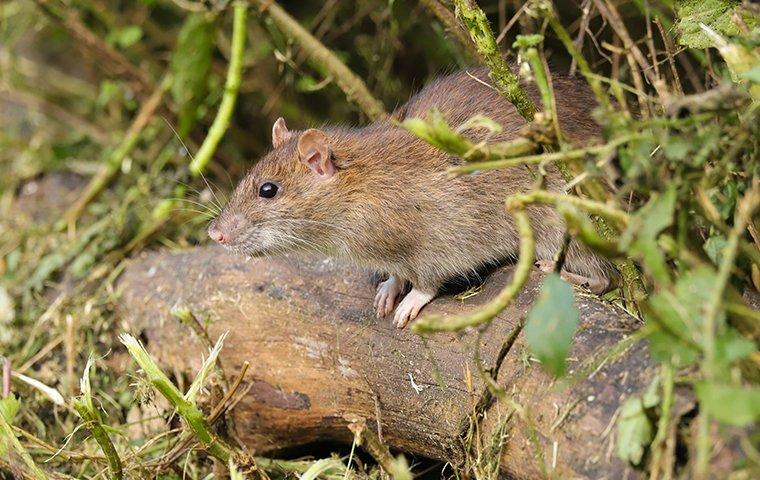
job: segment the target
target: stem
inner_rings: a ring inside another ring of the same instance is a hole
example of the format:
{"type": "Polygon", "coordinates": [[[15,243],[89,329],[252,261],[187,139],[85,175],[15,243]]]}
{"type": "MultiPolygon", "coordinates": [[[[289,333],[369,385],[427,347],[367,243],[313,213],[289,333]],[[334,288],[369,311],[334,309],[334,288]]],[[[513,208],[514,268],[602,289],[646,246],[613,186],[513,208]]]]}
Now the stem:
{"type": "Polygon", "coordinates": [[[469,33],[479,53],[483,58],[490,71],[490,78],[494,81],[497,91],[514,105],[519,114],[529,122],[532,121],[537,110],[535,105],[520,85],[518,77],[511,70],[498,47],[489,22],[485,14],[477,5],[474,0],[455,0],[456,10],[458,16],[469,33]]]}
{"type": "Polygon", "coordinates": [[[518,294],[526,282],[533,266],[535,255],[535,242],[533,230],[528,216],[519,200],[510,197],[507,201],[507,209],[513,214],[520,238],[520,254],[513,275],[512,282],[505,287],[497,296],[482,308],[472,314],[449,317],[438,315],[431,315],[423,317],[412,325],[412,330],[418,333],[427,333],[447,331],[459,331],[465,328],[484,324],[489,322],[513,301],[514,297],[518,294]]]}
{"type": "Polygon", "coordinates": [[[602,86],[601,81],[593,74],[589,65],[585,58],[576,47],[573,41],[566,30],[559,21],[553,6],[549,3],[544,10],[544,15],[548,20],[550,26],[575,61],[581,73],[586,79],[594,94],[599,104],[603,107],[606,112],[612,112],[613,110],[608,97],[602,86]]]}
{"type": "Polygon", "coordinates": [[[120,339],[134,359],[143,370],[151,384],[172,404],[188,426],[205,448],[209,454],[226,464],[235,452],[220,439],[213,434],[200,409],[193,403],[185,399],[183,395],[153,360],[143,346],[133,337],[127,334],[122,334],[120,339]]]}
{"type": "Polygon", "coordinates": [[[19,455],[31,473],[32,478],[39,480],[47,480],[47,476],[36,464],[29,453],[25,449],[16,436],[9,422],[5,419],[4,415],[0,414],[0,441],[3,441],[19,455]]]}
{"type": "Polygon", "coordinates": [[[401,480],[411,480],[413,477],[403,456],[394,458],[387,446],[383,444],[378,435],[367,427],[365,418],[354,418],[347,427],[354,433],[355,438],[355,442],[362,446],[377,462],[391,478],[401,480]]]}
{"type": "Polygon", "coordinates": [[[251,0],[259,6],[261,11],[266,12],[283,34],[298,42],[307,53],[311,60],[320,64],[331,74],[333,79],[351,101],[355,102],[372,121],[387,116],[384,105],[371,94],[364,81],[346,66],[331,50],[326,47],[274,1],[262,0],[251,0]]]}
{"type": "Polygon", "coordinates": [[[421,0],[422,5],[440,21],[443,25],[446,31],[456,39],[460,45],[464,48],[468,55],[474,59],[479,58],[479,54],[470,40],[467,33],[463,29],[452,12],[445,6],[441,4],[439,0],[421,0]]]}
{"type": "Polygon", "coordinates": [[[124,160],[132,151],[137,144],[143,131],[153,117],[160,106],[162,98],[172,85],[172,75],[167,74],[159,86],[141,107],[121,142],[87,185],[83,193],[71,207],[65,212],[64,217],[70,229],[72,229],[88,204],[113,180],[119,171],[124,160]]]}
{"type": "Polygon", "coordinates": [[[661,366],[662,378],[662,396],[661,411],[658,423],[656,435],[651,446],[651,450],[653,453],[650,472],[650,480],[658,480],[666,441],[669,430],[670,420],[670,413],[674,398],[674,371],[673,366],[667,362],[661,366]]]}
{"type": "Polygon", "coordinates": [[[595,155],[608,153],[618,146],[631,140],[633,137],[629,136],[625,136],[603,145],[571,150],[504,159],[479,162],[474,162],[459,166],[450,168],[448,172],[455,175],[465,174],[479,171],[513,167],[528,164],[534,164],[581,159],[590,153],[595,155]]]}
{"type": "Polygon", "coordinates": [[[246,34],[247,3],[240,1],[234,4],[233,29],[231,47],[231,56],[225,84],[225,89],[219,109],[215,118],[204,141],[190,165],[190,171],[193,176],[197,176],[202,173],[216,150],[230,123],[236,102],[241,81],[245,48],[246,34]]]}
{"type": "Polygon", "coordinates": [[[605,204],[588,199],[565,194],[541,190],[537,190],[529,193],[514,195],[507,202],[516,202],[524,204],[537,203],[551,204],[556,207],[563,204],[580,208],[588,212],[610,220],[617,224],[621,229],[627,226],[630,217],[627,213],[605,204]]]}
{"type": "Polygon", "coordinates": [[[78,398],[73,401],[73,407],[84,421],[92,436],[101,448],[108,462],[109,468],[112,478],[119,480],[123,478],[122,464],[119,456],[111,440],[103,426],[100,416],[93,406],[91,402],[84,398],[78,398]]]}
{"type": "MultiPolygon", "coordinates": [[[[723,257],[718,272],[716,282],[712,289],[703,324],[702,339],[704,354],[702,368],[707,380],[713,380],[717,375],[715,362],[716,356],[716,347],[715,336],[718,325],[718,317],[723,304],[723,298],[739,247],[739,241],[752,217],[754,211],[760,202],[760,181],[754,180],[752,188],[738,204],[734,224],[722,253],[723,257]]],[[[699,415],[697,449],[696,472],[697,478],[704,479],[708,478],[709,472],[709,457],[711,445],[710,438],[710,416],[706,410],[702,410],[699,415]]]]}

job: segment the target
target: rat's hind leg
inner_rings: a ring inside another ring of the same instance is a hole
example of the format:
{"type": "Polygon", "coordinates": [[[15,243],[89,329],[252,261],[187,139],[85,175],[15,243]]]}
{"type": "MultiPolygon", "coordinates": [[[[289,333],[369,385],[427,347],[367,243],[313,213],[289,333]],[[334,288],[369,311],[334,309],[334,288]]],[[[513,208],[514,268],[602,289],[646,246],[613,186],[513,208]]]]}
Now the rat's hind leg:
{"type": "MultiPolygon", "coordinates": [[[[564,269],[560,273],[560,277],[567,282],[576,285],[586,287],[593,293],[599,295],[606,293],[610,288],[610,280],[605,278],[586,276],[569,272],[564,269]]],[[[539,260],[535,262],[535,266],[546,273],[554,271],[556,266],[556,262],[552,260],[539,260]]]]}
{"type": "Polygon", "coordinates": [[[435,297],[436,293],[427,293],[417,289],[413,288],[403,299],[396,309],[394,319],[394,325],[398,328],[404,328],[410,320],[412,320],[416,318],[422,308],[426,305],[435,297]]]}
{"type": "Polygon", "coordinates": [[[381,318],[390,313],[396,304],[397,299],[403,290],[405,285],[405,282],[392,275],[388,279],[378,284],[376,296],[373,304],[376,311],[376,317],[381,318]]]}

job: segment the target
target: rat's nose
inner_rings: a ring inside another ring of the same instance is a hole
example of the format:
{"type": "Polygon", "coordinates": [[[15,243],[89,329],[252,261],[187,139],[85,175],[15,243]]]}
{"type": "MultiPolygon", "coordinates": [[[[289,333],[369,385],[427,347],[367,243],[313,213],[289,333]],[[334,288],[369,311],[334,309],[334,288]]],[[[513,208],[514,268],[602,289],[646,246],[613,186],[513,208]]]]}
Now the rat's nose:
{"type": "Polygon", "coordinates": [[[209,237],[216,242],[221,244],[225,244],[227,240],[222,231],[215,227],[211,227],[208,231],[209,237]]]}

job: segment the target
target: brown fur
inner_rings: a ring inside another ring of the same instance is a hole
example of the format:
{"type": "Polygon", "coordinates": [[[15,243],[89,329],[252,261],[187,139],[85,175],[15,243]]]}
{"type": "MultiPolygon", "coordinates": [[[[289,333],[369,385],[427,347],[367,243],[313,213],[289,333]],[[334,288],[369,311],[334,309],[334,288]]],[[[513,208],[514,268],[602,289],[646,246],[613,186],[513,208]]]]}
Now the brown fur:
{"type": "MultiPolygon", "coordinates": [[[[519,240],[512,217],[504,210],[504,199],[514,193],[530,190],[535,180],[532,172],[525,166],[451,178],[445,170],[461,160],[443,153],[390,123],[387,119],[362,128],[324,128],[338,173],[328,180],[320,180],[298,159],[297,144],[300,132],[294,132],[258,162],[236,189],[228,205],[213,224],[235,235],[229,247],[248,255],[271,255],[296,250],[317,251],[387,272],[423,291],[434,292],[447,280],[479,270],[483,266],[515,257],[519,252],[519,240]],[[271,200],[258,197],[258,187],[267,180],[280,185],[279,194],[271,200]]],[[[481,68],[466,73],[461,71],[434,81],[393,114],[395,118],[423,117],[433,108],[440,110],[454,128],[476,114],[487,115],[505,128],[488,140],[496,142],[514,138],[525,123],[513,106],[488,86],[487,72],[481,68]]],[[[554,77],[554,83],[562,132],[574,140],[589,139],[599,131],[589,115],[595,102],[581,80],[554,77]]],[[[529,206],[528,211],[535,231],[537,260],[550,260],[561,245],[564,229],[560,216],[547,206],[529,206]]],[[[591,277],[608,278],[608,264],[573,241],[564,264],[568,271],[591,277]]],[[[564,183],[553,165],[547,167],[546,189],[560,191],[564,183]]],[[[470,131],[473,140],[481,140],[482,131],[470,131]]],[[[535,91],[529,92],[537,100],[535,91]]]]}

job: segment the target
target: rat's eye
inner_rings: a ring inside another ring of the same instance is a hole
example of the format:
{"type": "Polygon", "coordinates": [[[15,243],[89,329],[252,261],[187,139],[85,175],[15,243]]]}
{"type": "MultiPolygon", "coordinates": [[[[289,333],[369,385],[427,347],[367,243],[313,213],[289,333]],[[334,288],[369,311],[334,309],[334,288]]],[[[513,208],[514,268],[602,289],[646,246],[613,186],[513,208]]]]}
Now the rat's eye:
{"type": "Polygon", "coordinates": [[[271,199],[277,194],[278,190],[278,186],[275,184],[270,182],[266,182],[261,185],[259,189],[259,196],[263,198],[271,199]]]}

